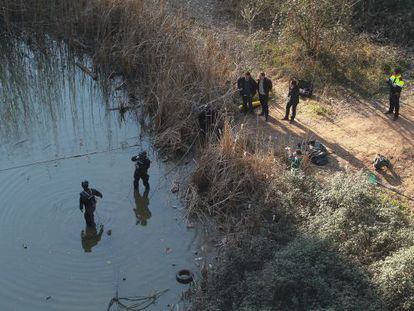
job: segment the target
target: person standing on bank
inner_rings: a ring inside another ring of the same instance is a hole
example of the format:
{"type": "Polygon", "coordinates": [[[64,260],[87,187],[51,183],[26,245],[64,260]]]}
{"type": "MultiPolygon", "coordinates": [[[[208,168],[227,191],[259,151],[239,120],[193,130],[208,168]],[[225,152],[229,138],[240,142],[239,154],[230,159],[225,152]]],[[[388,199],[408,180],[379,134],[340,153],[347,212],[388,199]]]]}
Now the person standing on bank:
{"type": "Polygon", "coordinates": [[[296,116],[296,109],[299,102],[299,95],[300,97],[299,88],[296,80],[292,80],[290,84],[288,96],[288,101],[286,105],[286,109],[285,116],[282,120],[289,120],[290,107],[291,108],[292,108],[291,118],[290,119],[290,123],[293,123],[296,116]]]}
{"type": "Polygon", "coordinates": [[[273,85],[272,86],[272,81],[268,78],[266,76],[264,72],[262,72],[259,76],[258,83],[257,81],[258,86],[259,98],[261,104],[262,110],[262,111],[259,116],[264,116],[266,122],[268,121],[269,109],[268,105],[269,99],[269,93],[272,89],[273,85]]]}
{"type": "Polygon", "coordinates": [[[85,208],[84,215],[87,227],[95,227],[96,225],[94,219],[94,214],[96,207],[96,196],[100,197],[101,198],[103,197],[102,193],[95,189],[91,188],[89,188],[89,184],[86,180],[81,183],[83,190],[80,194],[79,208],[83,213],[83,208],[85,208]]]}
{"type": "Polygon", "coordinates": [[[251,77],[251,76],[250,72],[246,72],[244,76],[245,77],[240,77],[237,82],[237,86],[241,97],[242,97],[243,101],[243,109],[244,111],[248,111],[253,114],[253,103],[252,105],[253,96],[256,94],[257,86],[256,82],[251,77]]]}
{"type": "Polygon", "coordinates": [[[394,121],[398,119],[399,115],[400,101],[400,97],[402,89],[404,85],[404,82],[401,76],[401,70],[399,69],[395,69],[392,75],[387,79],[387,83],[389,84],[390,88],[389,104],[389,108],[387,112],[384,113],[386,114],[390,114],[394,113],[394,117],[393,119],[394,121]]]}
{"type": "Polygon", "coordinates": [[[139,187],[139,180],[142,179],[144,185],[147,190],[150,188],[149,181],[148,169],[150,168],[150,163],[151,163],[147,156],[147,152],[143,151],[137,156],[132,157],[130,161],[136,162],[135,164],[134,181],[134,189],[138,191],[139,187]]]}

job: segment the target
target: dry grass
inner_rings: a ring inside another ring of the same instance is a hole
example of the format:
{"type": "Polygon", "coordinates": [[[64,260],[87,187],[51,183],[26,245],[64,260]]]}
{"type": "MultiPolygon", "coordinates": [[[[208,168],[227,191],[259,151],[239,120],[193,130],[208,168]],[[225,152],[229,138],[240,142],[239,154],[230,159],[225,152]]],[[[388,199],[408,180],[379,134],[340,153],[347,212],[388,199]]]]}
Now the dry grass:
{"type": "Polygon", "coordinates": [[[255,208],[266,200],[266,196],[270,193],[269,188],[272,184],[272,180],[276,180],[278,175],[283,175],[286,170],[284,163],[275,159],[276,146],[270,141],[263,140],[259,135],[253,136],[241,125],[233,127],[226,120],[222,135],[218,142],[206,144],[205,148],[201,151],[202,156],[194,173],[187,194],[188,211],[191,215],[204,216],[215,216],[219,222],[226,223],[239,222],[245,211],[255,208]]]}
{"type": "MultiPolygon", "coordinates": [[[[37,38],[37,34],[49,34],[52,38],[65,40],[70,46],[87,53],[92,57],[95,67],[109,76],[113,72],[122,73],[128,81],[128,89],[133,91],[137,97],[143,98],[144,109],[153,119],[153,126],[157,145],[169,153],[174,153],[184,151],[197,134],[195,119],[191,114],[191,108],[214,100],[226,92],[224,76],[229,77],[232,71],[229,66],[228,55],[221,49],[219,40],[211,34],[197,27],[168,6],[166,1],[161,0],[147,1],[143,0],[127,1],[112,0],[70,1],[32,0],[16,2],[11,0],[2,0],[0,4],[0,20],[6,30],[23,33],[26,37],[37,38]]],[[[227,98],[223,97],[214,104],[222,106],[226,104],[227,98]]]]}

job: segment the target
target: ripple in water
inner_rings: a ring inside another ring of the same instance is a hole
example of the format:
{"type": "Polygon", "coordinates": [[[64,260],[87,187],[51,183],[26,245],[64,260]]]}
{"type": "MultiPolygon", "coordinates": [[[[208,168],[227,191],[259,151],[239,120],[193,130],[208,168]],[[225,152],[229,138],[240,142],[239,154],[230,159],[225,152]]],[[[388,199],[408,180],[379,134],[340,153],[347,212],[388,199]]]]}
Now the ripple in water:
{"type": "Polygon", "coordinates": [[[147,295],[153,290],[171,289],[150,310],[166,310],[166,304],[177,302],[183,287],[175,282],[175,272],[179,267],[195,268],[191,252],[193,236],[179,220],[182,216],[170,207],[180,204],[169,194],[169,187],[156,187],[165,169],[153,153],[150,183],[154,186],[146,200],[142,194],[135,196],[132,187],[133,165],[129,158],[138,152],[138,148],[120,149],[115,151],[5,171],[3,169],[35,162],[94,151],[103,151],[140,143],[148,149],[148,141],[138,141],[139,131],[136,121],[131,115],[122,123],[116,113],[107,111],[107,107],[116,106],[123,94],[104,95],[101,88],[75,68],[63,48],[55,45],[56,58],[43,60],[20,43],[13,48],[2,52],[2,61],[9,61],[0,70],[14,70],[0,75],[0,89],[16,93],[0,92],[0,101],[6,103],[0,109],[0,267],[0,310],[105,310],[117,287],[121,296],[147,295]],[[92,186],[103,192],[104,198],[99,200],[95,219],[98,224],[97,230],[85,230],[84,218],[78,207],[80,181],[87,178],[92,186]],[[24,61],[19,59],[15,50],[23,50],[29,58],[24,61]],[[166,248],[174,250],[167,255],[166,248]],[[113,231],[109,237],[107,230],[113,231]]]}

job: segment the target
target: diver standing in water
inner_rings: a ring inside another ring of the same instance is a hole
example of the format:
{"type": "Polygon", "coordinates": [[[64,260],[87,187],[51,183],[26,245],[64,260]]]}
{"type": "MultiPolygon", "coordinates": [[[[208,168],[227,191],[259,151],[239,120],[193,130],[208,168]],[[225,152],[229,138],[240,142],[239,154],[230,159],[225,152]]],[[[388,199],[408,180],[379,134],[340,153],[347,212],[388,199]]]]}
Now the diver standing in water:
{"type": "Polygon", "coordinates": [[[147,156],[147,152],[143,151],[137,156],[133,156],[130,161],[136,162],[135,164],[134,181],[134,189],[138,191],[139,187],[139,180],[142,179],[142,181],[147,191],[150,188],[149,181],[148,169],[150,168],[150,163],[151,163],[147,156]]]}
{"type": "Polygon", "coordinates": [[[96,225],[94,219],[94,212],[96,208],[96,199],[95,195],[101,198],[104,196],[98,190],[91,188],[89,188],[89,184],[86,180],[81,183],[83,190],[80,194],[80,198],[79,207],[82,212],[83,212],[83,208],[85,208],[84,216],[86,223],[87,227],[95,227],[96,225]]]}

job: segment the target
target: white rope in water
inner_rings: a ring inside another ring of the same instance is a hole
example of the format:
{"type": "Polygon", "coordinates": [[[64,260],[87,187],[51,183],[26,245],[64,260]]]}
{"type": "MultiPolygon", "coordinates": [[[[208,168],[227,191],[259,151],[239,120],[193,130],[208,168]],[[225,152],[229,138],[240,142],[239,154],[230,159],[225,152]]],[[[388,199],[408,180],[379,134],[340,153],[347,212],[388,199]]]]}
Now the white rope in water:
{"type": "Polygon", "coordinates": [[[87,156],[92,155],[107,153],[114,151],[128,149],[142,145],[140,144],[135,144],[127,147],[120,147],[102,151],[96,151],[88,153],[81,154],[69,156],[65,156],[54,159],[47,160],[35,162],[30,163],[16,166],[2,169],[0,169],[0,172],[8,171],[21,168],[33,166],[38,165],[46,164],[58,161],[66,160],[70,159],[79,158],[87,156]]]}

